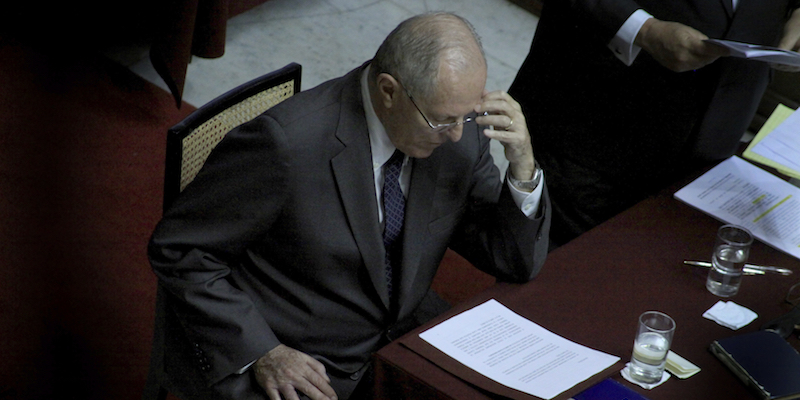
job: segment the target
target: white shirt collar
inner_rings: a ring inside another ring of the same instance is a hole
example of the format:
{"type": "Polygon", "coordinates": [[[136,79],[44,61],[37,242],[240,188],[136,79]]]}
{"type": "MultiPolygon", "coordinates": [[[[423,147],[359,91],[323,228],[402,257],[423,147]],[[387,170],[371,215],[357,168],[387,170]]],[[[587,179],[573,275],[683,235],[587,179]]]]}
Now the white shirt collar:
{"type": "Polygon", "coordinates": [[[364,109],[366,117],[372,155],[373,168],[380,168],[393,154],[396,148],[389,138],[384,127],[375,112],[371,100],[368,84],[368,77],[370,66],[367,66],[363,72],[361,78],[361,89],[364,109]]]}

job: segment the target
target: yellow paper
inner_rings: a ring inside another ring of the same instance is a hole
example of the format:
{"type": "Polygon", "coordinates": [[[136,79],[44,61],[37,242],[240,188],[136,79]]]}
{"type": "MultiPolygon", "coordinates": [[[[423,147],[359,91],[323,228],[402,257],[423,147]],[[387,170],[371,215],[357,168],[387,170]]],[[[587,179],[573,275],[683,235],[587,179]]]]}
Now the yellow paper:
{"type": "Polygon", "coordinates": [[[743,157],[748,159],[768,166],[774,168],[783,174],[800,180],[800,172],[789,168],[766,157],[760,155],[752,151],[753,147],[771,132],[794,112],[793,109],[782,104],[778,104],[776,108],[743,153],[743,157]]]}
{"type": "Polygon", "coordinates": [[[665,366],[668,371],[680,379],[686,379],[698,373],[701,369],[697,366],[670,350],[669,350],[665,366]]]}

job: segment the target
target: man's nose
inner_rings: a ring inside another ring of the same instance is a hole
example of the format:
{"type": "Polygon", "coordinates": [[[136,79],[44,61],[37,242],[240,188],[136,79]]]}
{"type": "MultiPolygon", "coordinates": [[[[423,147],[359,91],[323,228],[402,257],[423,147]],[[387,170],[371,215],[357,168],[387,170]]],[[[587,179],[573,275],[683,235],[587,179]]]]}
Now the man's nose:
{"type": "Polygon", "coordinates": [[[449,140],[453,142],[457,142],[461,139],[463,132],[463,124],[459,124],[459,125],[453,127],[445,132],[445,133],[449,140]]]}

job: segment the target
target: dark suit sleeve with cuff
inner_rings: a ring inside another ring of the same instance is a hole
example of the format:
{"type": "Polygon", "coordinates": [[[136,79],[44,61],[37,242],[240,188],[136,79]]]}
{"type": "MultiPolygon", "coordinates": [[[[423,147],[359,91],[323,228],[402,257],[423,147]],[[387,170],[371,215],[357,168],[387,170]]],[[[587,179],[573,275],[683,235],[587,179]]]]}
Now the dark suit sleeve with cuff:
{"type": "Polygon", "coordinates": [[[600,30],[597,33],[604,42],[609,42],[624,23],[635,11],[642,8],[636,1],[630,0],[567,0],[572,15],[595,25],[600,30]]]}
{"type": "Polygon", "coordinates": [[[282,136],[263,134],[263,122],[257,121],[232,132],[218,146],[205,165],[204,169],[170,208],[156,228],[148,247],[148,254],[154,271],[168,294],[168,303],[180,323],[191,353],[195,352],[196,365],[208,386],[232,375],[280,343],[247,294],[240,290],[228,279],[232,267],[251,242],[256,241],[265,224],[271,224],[285,202],[281,190],[285,185],[286,160],[282,153],[285,146],[282,136]],[[220,154],[236,154],[236,157],[216,157],[220,154]]]}
{"type": "Polygon", "coordinates": [[[500,182],[499,199],[498,195],[496,167],[489,152],[489,140],[480,133],[482,154],[475,166],[473,188],[471,195],[472,199],[465,215],[450,244],[451,248],[463,256],[479,269],[492,275],[502,281],[517,282],[526,282],[534,278],[542,268],[548,251],[551,207],[547,186],[543,190],[538,211],[530,218],[525,215],[514,201],[506,182],[500,182]],[[495,200],[486,202],[490,197],[495,200]]]}

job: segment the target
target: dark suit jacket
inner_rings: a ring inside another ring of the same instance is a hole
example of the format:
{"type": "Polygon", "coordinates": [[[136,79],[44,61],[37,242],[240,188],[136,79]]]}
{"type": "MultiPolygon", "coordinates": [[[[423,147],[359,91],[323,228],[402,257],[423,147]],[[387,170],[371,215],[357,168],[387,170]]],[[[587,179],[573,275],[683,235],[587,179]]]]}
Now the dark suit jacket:
{"type": "Polygon", "coordinates": [[[505,280],[524,282],[536,276],[546,256],[549,202],[545,191],[536,220],[527,219],[515,205],[490,156],[488,139],[472,124],[465,126],[462,140],[441,146],[428,159],[414,159],[406,210],[403,259],[399,282],[398,307],[390,307],[384,274],[384,254],[375,195],[370,148],[359,83],[362,68],[294,96],[225,136],[194,181],[187,187],[156,228],[149,247],[150,262],[168,295],[171,327],[167,333],[165,371],[167,386],[191,398],[186,386],[228,386],[226,396],[264,396],[248,374],[237,376],[236,371],[281,343],[310,354],[324,363],[341,398],[348,396],[373,351],[408,329],[408,320],[425,295],[448,245],[479,267],[505,280]]]}
{"type": "Polygon", "coordinates": [[[509,91],[522,105],[527,117],[537,158],[547,174],[554,210],[554,233],[562,242],[638,202],[649,193],[670,183],[694,164],[716,161],[730,156],[738,147],[739,139],[748,127],[770,78],[770,67],[765,63],[725,57],[697,71],[675,73],[660,65],[643,50],[629,68],[613,55],[607,44],[628,17],[640,7],[661,20],[680,22],[696,29],[710,37],[772,45],[777,44],[787,12],[797,5],[795,0],[741,0],[733,14],[730,0],[554,0],[545,3],[530,52],[509,91]],[[555,230],[571,230],[563,235],[555,230]]]}

